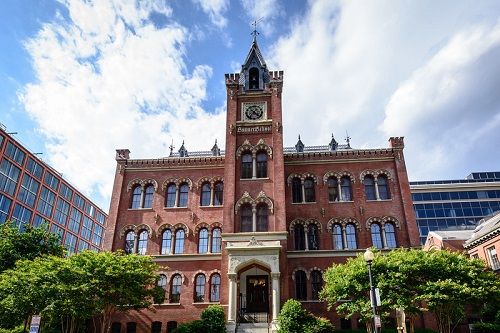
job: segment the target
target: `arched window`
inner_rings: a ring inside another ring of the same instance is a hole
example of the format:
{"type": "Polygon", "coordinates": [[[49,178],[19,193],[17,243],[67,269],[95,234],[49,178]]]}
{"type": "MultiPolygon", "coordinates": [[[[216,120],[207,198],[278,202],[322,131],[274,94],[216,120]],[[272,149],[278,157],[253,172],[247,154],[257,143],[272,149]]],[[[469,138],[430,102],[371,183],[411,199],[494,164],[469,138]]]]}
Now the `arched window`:
{"type": "Polygon", "coordinates": [[[214,228],[212,231],[212,241],[211,252],[214,253],[220,253],[221,251],[221,229],[219,228],[214,228]]]}
{"type": "Polygon", "coordinates": [[[161,333],[162,323],[163,322],[157,321],[153,321],[152,324],[151,329],[151,333],[161,333]]]}
{"type": "Polygon", "coordinates": [[[257,171],[256,177],[259,178],[266,178],[267,176],[267,154],[264,152],[259,152],[256,157],[257,171]]]}
{"type": "Polygon", "coordinates": [[[148,232],[145,230],[144,230],[139,233],[139,234],[137,250],[137,253],[141,255],[145,255],[147,250],[148,232]]]}
{"type": "Polygon", "coordinates": [[[366,200],[376,200],[375,184],[373,176],[369,175],[366,175],[364,178],[363,182],[364,184],[364,188],[366,200]]]}
{"type": "Polygon", "coordinates": [[[143,207],[146,208],[152,208],[153,199],[154,187],[152,184],[146,186],[144,194],[144,203],[143,207]]]}
{"type": "Polygon", "coordinates": [[[177,327],[177,322],[175,321],[168,321],[167,324],[167,332],[169,333],[174,331],[177,327]]]}
{"type": "Polygon", "coordinates": [[[253,161],[252,154],[248,152],[244,153],[241,157],[241,178],[244,179],[251,179],[252,177],[252,167],[253,161]]]}
{"type": "MultiPolygon", "coordinates": [[[[157,286],[163,289],[164,290],[164,294],[166,292],[167,284],[167,276],[164,274],[160,274],[159,277],[157,284],[157,286]]],[[[165,294],[164,295],[163,293],[162,299],[164,302],[165,296],[165,294]]]]}
{"type": "Polygon", "coordinates": [[[206,253],[208,252],[209,238],[209,234],[207,229],[206,228],[202,228],[199,232],[199,238],[198,249],[198,253],[206,253]]]}
{"type": "Polygon", "coordinates": [[[396,242],[395,229],[394,225],[391,223],[386,223],[384,226],[385,231],[386,243],[388,248],[396,248],[397,244],[396,242]]]}
{"type": "Polygon", "coordinates": [[[174,253],[177,254],[182,254],[184,251],[184,245],[185,233],[183,229],[177,229],[175,233],[175,242],[174,253]]]}
{"type": "Polygon", "coordinates": [[[295,272],[296,295],[296,299],[299,300],[306,300],[307,298],[306,274],[303,270],[299,270],[295,272]]]}
{"type": "Polygon", "coordinates": [[[135,238],[136,236],[134,231],[129,231],[126,233],[125,242],[125,252],[126,254],[130,254],[134,252],[135,242],[135,238]]]}
{"type": "Polygon", "coordinates": [[[315,195],[314,182],[312,179],[308,178],[304,180],[304,188],[305,198],[305,202],[315,202],[315,195]]]}
{"type": "Polygon", "coordinates": [[[355,226],[352,224],[347,224],[345,228],[346,232],[347,246],[348,249],[357,249],[356,230],[355,226]]]}
{"type": "Polygon", "coordinates": [[[327,182],[328,192],[328,197],[330,202],[337,201],[339,200],[338,191],[338,183],[337,178],[333,177],[330,177],[327,182]]]}
{"type": "Polygon", "coordinates": [[[343,240],[342,229],[341,225],[337,224],[334,224],[332,228],[333,238],[333,249],[336,250],[342,250],[343,248],[343,240]]]}
{"type": "Polygon", "coordinates": [[[205,275],[201,274],[196,275],[195,284],[195,289],[194,302],[204,302],[205,298],[205,275]]]}
{"type": "Polygon", "coordinates": [[[374,246],[379,249],[383,248],[382,237],[381,232],[381,228],[379,224],[374,223],[372,224],[371,225],[371,232],[372,242],[373,246],[374,246]]]}
{"type": "Polygon", "coordinates": [[[266,204],[259,204],[257,207],[257,232],[263,232],[268,231],[268,208],[266,204]]]}
{"type": "Polygon", "coordinates": [[[179,274],[175,274],[172,278],[170,294],[170,303],[180,303],[181,288],[182,282],[182,278],[179,274]]]}
{"type": "Polygon", "coordinates": [[[179,194],[179,203],[178,207],[187,207],[188,203],[188,198],[189,186],[185,183],[184,183],[180,185],[179,194]]]}
{"type": "Polygon", "coordinates": [[[305,239],[304,226],[301,224],[296,224],[294,228],[294,245],[295,250],[305,250],[305,239]]]}
{"type": "Polygon", "coordinates": [[[292,202],[295,203],[300,203],[303,201],[302,198],[302,188],[301,179],[297,177],[294,177],[292,181],[292,202]]]}
{"type": "Polygon", "coordinates": [[[210,183],[206,182],[205,184],[204,182],[201,188],[200,205],[203,206],[208,206],[210,205],[211,197],[211,190],[210,183]]]}
{"type": "Polygon", "coordinates": [[[222,205],[223,203],[223,183],[221,182],[217,182],[214,186],[214,203],[212,203],[216,206],[222,205]]]}
{"type": "Polygon", "coordinates": [[[175,207],[176,197],[176,185],[174,184],[170,184],[167,186],[166,197],[166,207],[175,207]]]}
{"type": "Polygon", "coordinates": [[[380,199],[383,200],[387,200],[391,198],[388,183],[387,177],[384,175],[379,175],[377,179],[377,183],[379,194],[380,199]]]}
{"type": "Polygon", "coordinates": [[[171,230],[169,229],[163,230],[162,237],[161,254],[168,254],[171,252],[172,234],[171,230]]]}
{"type": "Polygon", "coordinates": [[[257,68],[253,67],[249,70],[249,89],[259,89],[259,71],[257,68]]]}
{"type": "Polygon", "coordinates": [[[220,289],[221,279],[219,274],[216,273],[211,276],[210,285],[210,302],[219,302],[220,300],[220,289]]]}
{"type": "Polygon", "coordinates": [[[137,323],[135,322],[128,322],[126,326],[126,333],[136,333],[137,323]]]}
{"type": "Polygon", "coordinates": [[[318,300],[319,298],[319,292],[321,291],[323,283],[322,276],[321,272],[317,270],[313,270],[311,273],[311,277],[312,299],[314,300],[318,300]]]}
{"type": "Polygon", "coordinates": [[[132,192],[131,208],[133,209],[137,209],[141,207],[141,198],[142,188],[140,185],[136,185],[138,186],[135,186],[132,192]]]}
{"type": "Polygon", "coordinates": [[[309,250],[318,250],[319,248],[319,233],[318,228],[316,224],[309,224],[308,227],[308,246],[309,250]]]}
{"type": "Polygon", "coordinates": [[[342,177],[341,180],[341,193],[342,201],[350,201],[352,200],[351,181],[349,177],[342,177]]]}
{"type": "Polygon", "coordinates": [[[241,232],[252,232],[252,207],[248,204],[241,206],[241,229],[240,227],[241,232]]]}
{"type": "Polygon", "coordinates": [[[121,323],[119,322],[113,322],[111,328],[111,333],[121,333],[121,323]]]}

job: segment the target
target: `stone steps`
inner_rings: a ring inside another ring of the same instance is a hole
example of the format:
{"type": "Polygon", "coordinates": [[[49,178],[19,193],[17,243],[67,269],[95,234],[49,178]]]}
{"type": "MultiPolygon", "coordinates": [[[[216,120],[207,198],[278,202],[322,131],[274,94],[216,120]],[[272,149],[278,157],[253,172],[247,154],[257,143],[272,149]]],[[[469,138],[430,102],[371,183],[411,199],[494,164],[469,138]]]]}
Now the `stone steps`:
{"type": "Polygon", "coordinates": [[[240,323],[236,330],[236,333],[267,333],[272,331],[269,328],[269,324],[265,323],[242,323],[241,325],[240,323]]]}

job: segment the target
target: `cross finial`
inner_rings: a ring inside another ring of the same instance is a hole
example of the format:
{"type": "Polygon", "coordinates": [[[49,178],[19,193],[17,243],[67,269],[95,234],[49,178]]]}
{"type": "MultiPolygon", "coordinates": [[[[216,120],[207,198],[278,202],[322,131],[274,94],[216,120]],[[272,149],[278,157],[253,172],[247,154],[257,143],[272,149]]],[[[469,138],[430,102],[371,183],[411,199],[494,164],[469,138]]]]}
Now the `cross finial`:
{"type": "Polygon", "coordinates": [[[252,35],[254,36],[253,41],[256,42],[256,36],[260,34],[257,30],[257,24],[264,18],[259,18],[261,19],[255,20],[254,21],[252,24],[254,28],[251,34],[252,35]]]}

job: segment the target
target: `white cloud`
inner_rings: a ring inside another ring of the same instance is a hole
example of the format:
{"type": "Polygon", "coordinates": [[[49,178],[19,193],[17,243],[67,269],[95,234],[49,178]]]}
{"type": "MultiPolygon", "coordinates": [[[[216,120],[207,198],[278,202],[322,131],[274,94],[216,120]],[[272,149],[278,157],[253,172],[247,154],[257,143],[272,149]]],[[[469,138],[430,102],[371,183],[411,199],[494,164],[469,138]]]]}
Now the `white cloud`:
{"type": "Polygon", "coordinates": [[[257,30],[265,36],[269,36],[273,34],[275,30],[274,24],[276,19],[284,16],[283,10],[281,6],[278,1],[274,0],[240,0],[241,4],[250,20],[252,21],[259,21],[258,23],[257,30]]]}
{"type": "MultiPolygon", "coordinates": [[[[455,69],[460,69],[460,77],[448,75],[440,92],[434,91],[432,85],[428,90],[447,102],[444,107],[450,118],[425,118],[426,122],[434,122],[436,127],[446,128],[448,121],[465,126],[473,124],[479,128],[486,117],[480,116],[473,122],[462,121],[457,112],[472,113],[455,110],[454,106],[467,104],[476,112],[487,112],[491,116],[495,114],[494,107],[484,111],[488,106],[478,102],[478,94],[484,95],[486,100],[496,106],[495,90],[498,85],[494,80],[498,63],[487,45],[493,45],[495,37],[484,33],[495,25],[498,19],[498,6],[495,2],[471,3],[445,1],[441,2],[339,1],[318,0],[309,2],[309,7],[302,17],[297,17],[290,24],[290,33],[280,38],[271,49],[268,65],[271,70],[284,69],[283,109],[286,146],[295,144],[299,132],[305,145],[327,144],[332,132],[340,143],[348,129],[354,147],[386,147],[388,136],[406,136],[406,155],[410,176],[420,176],[424,178],[450,177],[450,168],[464,177],[466,166],[470,171],[489,166],[486,161],[491,155],[486,153],[480,163],[464,165],[441,164],[438,169],[424,168],[412,156],[428,156],[431,148],[436,156],[446,156],[449,152],[449,147],[434,144],[439,141],[427,127],[425,122],[419,122],[417,126],[403,124],[414,124],[414,112],[400,125],[400,118],[391,118],[390,126],[379,127],[384,122],[386,105],[400,85],[414,75],[415,71],[426,66],[447,45],[455,45],[461,42],[450,42],[459,30],[474,31],[474,27],[481,26],[485,29],[475,33],[483,51],[467,51],[467,48],[480,46],[472,41],[465,47],[455,47],[449,50],[450,58],[445,61],[467,61],[465,67],[453,65],[449,74],[455,69]],[[485,68],[493,68],[492,73],[479,89],[474,87],[485,68]],[[417,128],[419,137],[426,138],[426,142],[415,139],[417,128]],[[467,52],[476,54],[476,62],[471,62],[474,56],[467,56],[467,52]]],[[[409,107],[429,108],[424,112],[434,112],[423,102],[409,107]]],[[[480,138],[492,150],[491,139],[486,141],[486,133],[480,138]]],[[[440,75],[448,73],[438,71],[432,80],[438,80],[440,75]]],[[[420,80],[412,89],[419,91],[420,80]]],[[[466,155],[466,150],[462,147],[461,154],[466,155]]],[[[409,85],[416,82],[410,80],[409,85]]]]}
{"type": "Polygon", "coordinates": [[[227,20],[224,16],[229,6],[229,0],[191,0],[200,6],[205,13],[209,16],[210,20],[213,24],[219,28],[224,28],[227,24],[227,20]]]}
{"type": "Polygon", "coordinates": [[[207,98],[206,82],[213,72],[210,66],[200,65],[189,73],[183,59],[185,52],[184,46],[189,34],[186,29],[173,23],[160,29],[155,28],[148,18],[152,10],[166,14],[172,12],[166,6],[159,8],[152,2],[140,2],[120,1],[91,3],[75,0],[65,2],[69,10],[71,22],[59,21],[45,24],[37,36],[27,42],[26,47],[31,56],[38,82],[26,85],[20,93],[20,98],[29,114],[40,126],[40,130],[48,139],[49,162],[79,188],[88,194],[97,192],[108,200],[111,194],[114,168],[114,149],[119,148],[130,148],[133,158],[146,158],[167,156],[171,137],[180,145],[181,138],[186,138],[187,149],[210,149],[216,136],[224,132],[224,113],[210,114],[201,109],[201,102],[207,98]]]}

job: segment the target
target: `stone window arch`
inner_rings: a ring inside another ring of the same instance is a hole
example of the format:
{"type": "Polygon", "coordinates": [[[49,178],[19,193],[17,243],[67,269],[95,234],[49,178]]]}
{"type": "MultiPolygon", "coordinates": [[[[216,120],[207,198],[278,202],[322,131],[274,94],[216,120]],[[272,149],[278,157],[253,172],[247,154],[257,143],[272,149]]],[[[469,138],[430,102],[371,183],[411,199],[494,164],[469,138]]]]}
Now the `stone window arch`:
{"type": "Polygon", "coordinates": [[[352,218],[333,218],[328,221],[327,228],[332,234],[332,245],[334,250],[350,250],[358,248],[357,242],[359,223],[356,219],[352,218]]]}
{"type": "Polygon", "coordinates": [[[365,194],[367,200],[389,200],[391,197],[389,182],[392,178],[391,179],[391,174],[388,170],[382,169],[376,170],[364,170],[360,175],[361,179],[365,185],[365,194]],[[370,193],[368,196],[367,189],[367,182],[369,182],[368,186],[369,186],[368,190],[370,193]]]}
{"type": "Polygon", "coordinates": [[[261,208],[261,214],[258,217],[258,207],[266,207],[268,211],[272,214],[274,211],[274,207],[272,201],[262,190],[254,200],[248,192],[244,192],[241,198],[236,202],[235,207],[235,214],[240,213],[240,231],[246,230],[245,232],[251,231],[256,232],[258,228],[258,221],[260,217],[263,226],[265,216],[264,212],[261,208]],[[250,228],[250,212],[252,213],[251,218],[252,223],[250,228]],[[244,208],[245,208],[244,212],[240,212],[244,208]]]}
{"type": "Polygon", "coordinates": [[[315,194],[315,186],[317,183],[317,177],[311,173],[307,172],[302,174],[291,173],[287,178],[287,184],[292,186],[292,203],[299,203],[314,202],[316,201],[315,194]]]}

